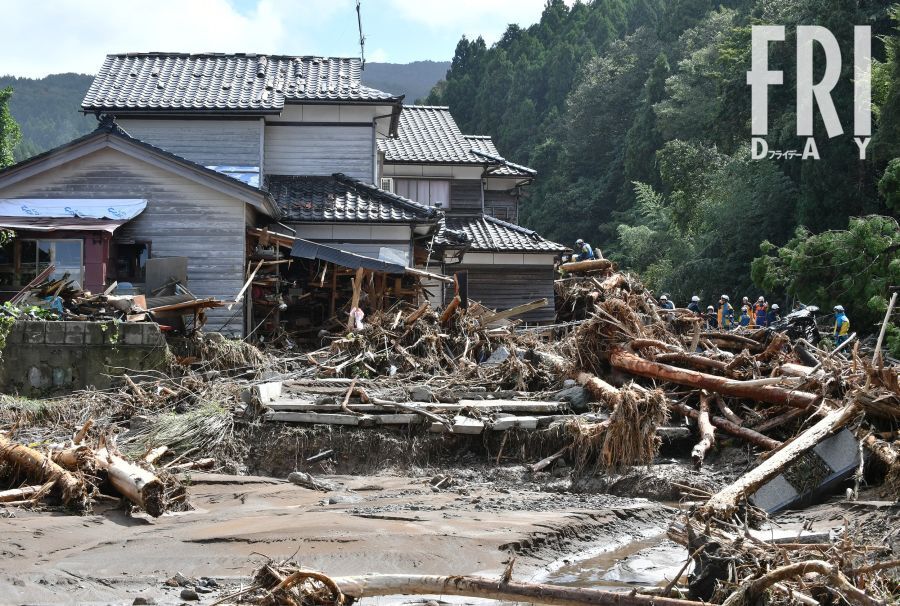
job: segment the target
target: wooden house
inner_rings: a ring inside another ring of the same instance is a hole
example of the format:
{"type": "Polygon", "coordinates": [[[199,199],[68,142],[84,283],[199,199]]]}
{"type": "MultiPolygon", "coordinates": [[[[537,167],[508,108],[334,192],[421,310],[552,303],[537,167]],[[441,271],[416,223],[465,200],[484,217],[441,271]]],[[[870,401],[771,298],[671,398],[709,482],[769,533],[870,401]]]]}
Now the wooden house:
{"type": "Polygon", "coordinates": [[[536,176],[535,170],[510,162],[501,156],[489,136],[466,135],[461,132],[447,107],[423,106],[403,106],[399,121],[397,137],[379,139],[379,163],[382,167],[381,187],[443,211],[439,229],[430,245],[431,254],[425,264],[448,274],[460,270],[468,271],[468,295],[489,307],[505,309],[546,297],[549,305],[521,316],[528,322],[548,322],[554,319],[554,259],[567,248],[543,238],[535,232],[517,225],[519,201],[523,190],[536,176]]]}

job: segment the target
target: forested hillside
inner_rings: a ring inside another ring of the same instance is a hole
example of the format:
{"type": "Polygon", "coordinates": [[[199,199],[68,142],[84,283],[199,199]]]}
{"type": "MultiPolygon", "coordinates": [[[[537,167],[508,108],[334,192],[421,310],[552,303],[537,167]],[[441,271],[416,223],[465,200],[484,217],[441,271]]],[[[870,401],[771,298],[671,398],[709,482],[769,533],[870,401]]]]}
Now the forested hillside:
{"type": "MultiPolygon", "coordinates": [[[[13,153],[17,161],[59,145],[88,132],[96,126],[96,119],[92,116],[84,116],[79,111],[81,102],[93,78],[91,75],[68,73],[50,75],[40,79],[20,78],[9,76],[0,76],[0,90],[11,85],[14,92],[9,102],[10,112],[21,128],[22,138],[13,153]]],[[[405,95],[408,102],[425,97],[437,81],[442,78],[449,66],[449,62],[420,61],[407,64],[379,63],[367,63],[362,79],[366,85],[392,93],[405,95]]]]}
{"type": "Polygon", "coordinates": [[[566,244],[581,236],[645,278],[657,291],[673,293],[682,306],[693,293],[710,302],[721,293],[793,295],[825,305],[833,301],[878,295],[877,301],[859,300],[855,311],[871,321],[883,312],[887,283],[900,283],[900,236],[894,234],[900,203],[900,159],[882,180],[888,162],[900,154],[900,56],[893,52],[898,38],[888,1],[838,2],[831,0],[604,0],[567,7],[562,0],[550,0],[539,23],[526,29],[510,26],[500,41],[488,49],[482,40],[460,40],[447,77],[430,93],[428,103],[448,104],[465,132],[492,134],[505,156],[538,169],[539,177],[521,211],[522,223],[566,244]],[[816,136],[821,160],[750,160],[750,64],[750,24],[785,24],[788,40],[772,44],[769,69],[784,69],[784,86],[769,87],[769,149],[802,151],[804,140],[795,137],[796,24],[827,26],[838,38],[844,59],[841,81],[832,94],[846,134],[829,141],[817,113],[816,136]],[[866,161],[859,161],[852,137],[853,28],[855,24],[873,26],[875,133],[866,161]],[[809,235],[832,229],[846,230],[851,216],[884,214],[886,223],[863,222],[855,236],[822,237],[831,243],[827,266],[804,257],[823,253],[799,246],[809,235]],[[873,283],[869,271],[878,266],[879,278],[873,283]],[[809,230],[791,242],[800,225],[809,230]]]}

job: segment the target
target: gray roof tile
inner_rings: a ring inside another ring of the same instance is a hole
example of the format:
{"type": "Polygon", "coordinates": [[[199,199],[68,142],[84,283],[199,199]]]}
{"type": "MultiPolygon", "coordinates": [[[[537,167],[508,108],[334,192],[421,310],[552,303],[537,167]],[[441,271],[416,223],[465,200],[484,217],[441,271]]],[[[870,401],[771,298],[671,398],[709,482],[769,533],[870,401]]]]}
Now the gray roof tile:
{"type": "Polygon", "coordinates": [[[379,149],[384,152],[386,162],[490,165],[489,172],[496,175],[532,177],[537,173],[533,170],[507,161],[500,155],[489,136],[463,135],[447,107],[443,106],[403,106],[400,116],[397,138],[378,139],[379,149]]]}
{"type": "Polygon", "coordinates": [[[128,53],[108,55],[83,100],[82,107],[85,111],[179,111],[278,112],[289,102],[397,102],[402,98],[361,85],[360,79],[361,65],[357,58],[332,58],[245,54],[128,53]]]}
{"type": "Polygon", "coordinates": [[[333,222],[436,223],[442,214],[437,209],[423,205],[350,177],[338,173],[332,176],[265,175],[265,187],[276,201],[282,212],[284,222],[333,222]]]}
{"type": "Polygon", "coordinates": [[[440,248],[467,248],[470,252],[562,252],[568,249],[564,246],[545,239],[534,231],[484,215],[476,216],[447,216],[441,220],[439,230],[435,238],[435,245],[440,248]]]}

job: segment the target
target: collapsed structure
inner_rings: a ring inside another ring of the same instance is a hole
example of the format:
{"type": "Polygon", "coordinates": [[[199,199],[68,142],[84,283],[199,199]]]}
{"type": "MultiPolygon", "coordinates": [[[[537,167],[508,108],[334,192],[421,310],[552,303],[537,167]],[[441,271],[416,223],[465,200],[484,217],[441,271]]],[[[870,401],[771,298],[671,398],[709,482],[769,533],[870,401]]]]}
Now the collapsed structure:
{"type": "MultiPolygon", "coordinates": [[[[427,277],[468,269],[473,296],[496,308],[507,308],[546,297],[547,306],[530,311],[529,322],[552,321],[553,256],[565,249],[514,223],[521,189],[536,177],[534,171],[503,159],[488,137],[462,136],[447,108],[403,106],[402,97],[366,87],[360,83],[361,63],[356,59],[233,54],[132,53],[108,56],[82,102],[82,110],[99,118],[97,131],[0,171],[0,226],[17,234],[3,247],[0,276],[8,299],[52,265],[48,280],[68,277],[76,288],[96,295],[185,296],[226,302],[202,315],[206,330],[270,341],[289,335],[302,341],[327,326],[346,300],[309,310],[320,288],[290,268],[291,254],[272,259],[258,249],[252,230],[263,229],[283,237],[299,238],[378,261],[425,271],[425,292],[407,282],[402,288],[441,304],[445,280],[427,277]]],[[[189,297],[167,303],[189,303],[189,297]]],[[[184,316],[196,310],[186,304],[184,316]]]]}

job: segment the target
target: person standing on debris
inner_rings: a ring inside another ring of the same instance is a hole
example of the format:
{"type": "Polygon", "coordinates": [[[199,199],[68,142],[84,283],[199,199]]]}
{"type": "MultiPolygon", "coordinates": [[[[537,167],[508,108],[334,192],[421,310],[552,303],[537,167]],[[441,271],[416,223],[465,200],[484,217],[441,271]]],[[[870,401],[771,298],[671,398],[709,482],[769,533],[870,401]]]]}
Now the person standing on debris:
{"type": "Polygon", "coordinates": [[[688,304],[687,309],[700,316],[699,296],[695,295],[691,297],[691,302],[688,304]]]}
{"type": "Polygon", "coordinates": [[[577,253],[577,261],[583,261],[596,259],[595,258],[594,252],[590,244],[579,238],[576,242],[575,252],[577,253]]]}
{"type": "Polygon", "coordinates": [[[731,329],[733,321],[733,310],[730,305],[728,296],[724,294],[720,297],[717,313],[717,326],[722,329],[727,330],[731,329]]]}
{"type": "Polygon", "coordinates": [[[766,320],[766,325],[769,326],[776,322],[781,321],[780,308],[777,303],[773,303],[770,308],[766,320]]]}
{"type": "Polygon", "coordinates": [[[668,295],[665,294],[660,297],[660,306],[662,309],[673,310],[676,308],[673,302],[669,300],[668,295]]]}
{"type": "Polygon", "coordinates": [[[850,328],[850,322],[842,305],[837,305],[832,309],[835,313],[835,322],[833,332],[835,346],[839,346],[847,340],[850,328]]]}
{"type": "Polygon", "coordinates": [[[763,296],[760,296],[753,308],[754,323],[758,326],[766,326],[768,307],[763,296]]]}
{"type": "Polygon", "coordinates": [[[706,324],[708,329],[713,329],[718,327],[716,311],[713,305],[708,305],[706,312],[706,324]]]}
{"type": "Polygon", "coordinates": [[[739,324],[741,327],[745,327],[749,326],[751,322],[751,318],[749,314],[749,310],[748,306],[744,305],[741,310],[741,314],[739,320],[739,324]]]}

